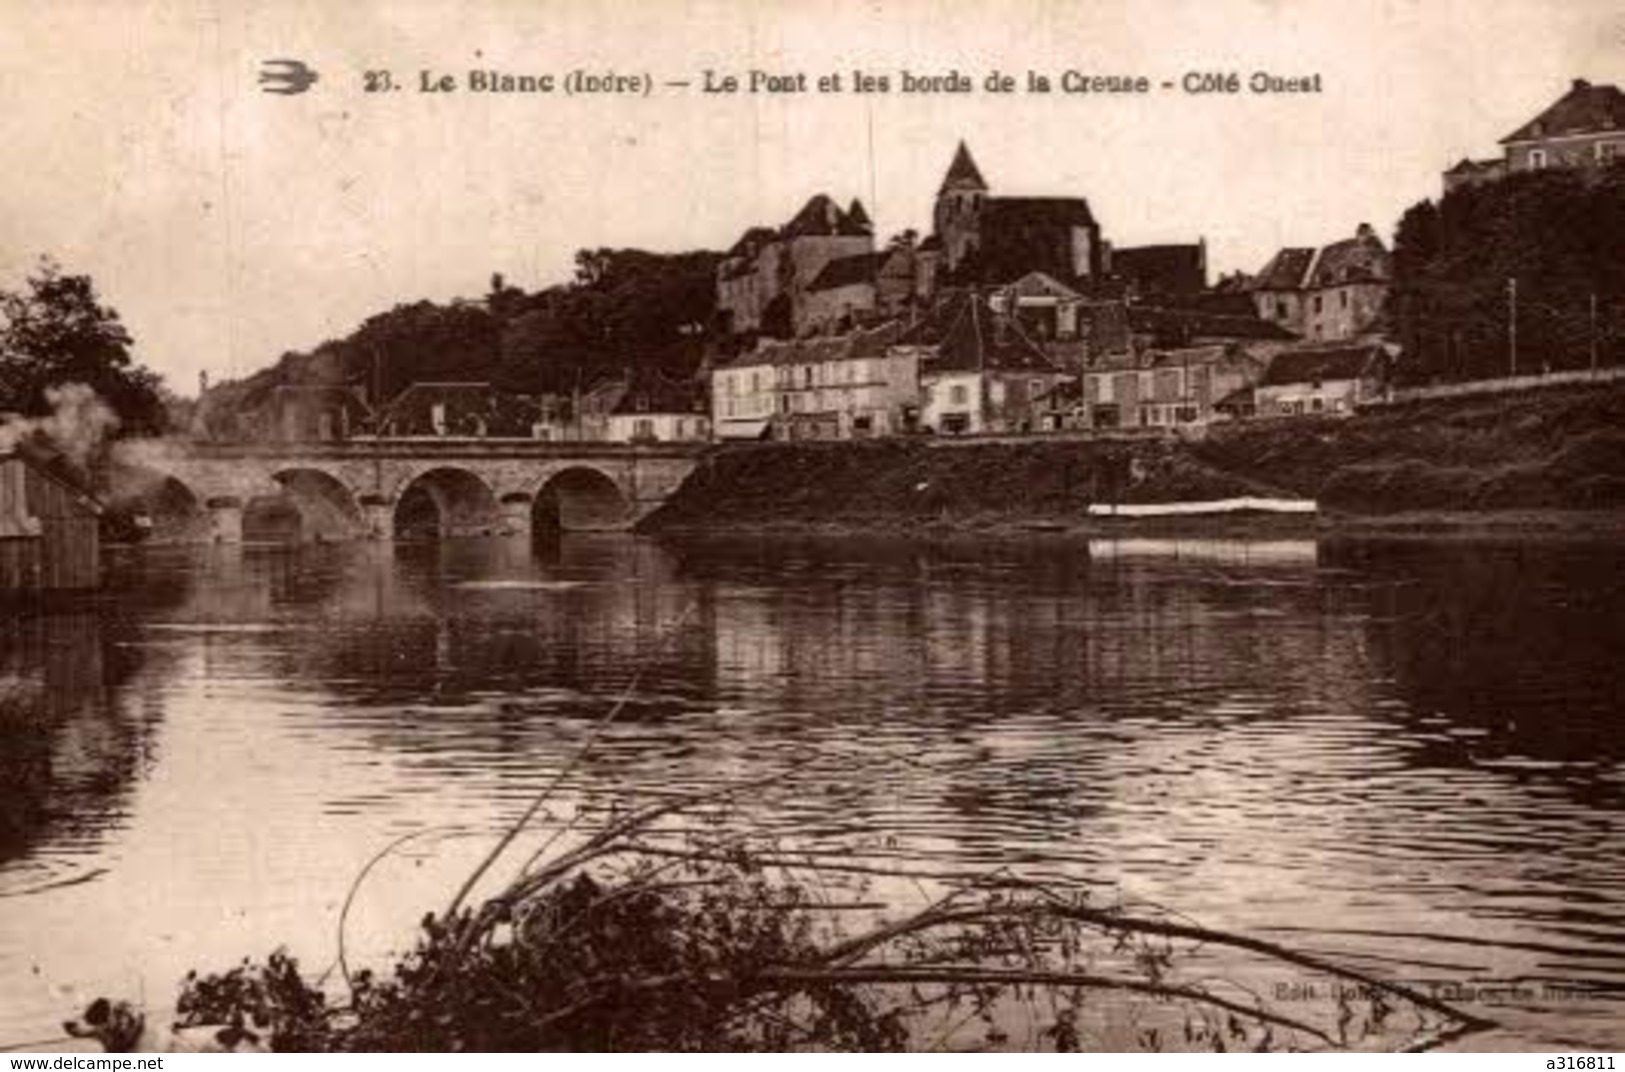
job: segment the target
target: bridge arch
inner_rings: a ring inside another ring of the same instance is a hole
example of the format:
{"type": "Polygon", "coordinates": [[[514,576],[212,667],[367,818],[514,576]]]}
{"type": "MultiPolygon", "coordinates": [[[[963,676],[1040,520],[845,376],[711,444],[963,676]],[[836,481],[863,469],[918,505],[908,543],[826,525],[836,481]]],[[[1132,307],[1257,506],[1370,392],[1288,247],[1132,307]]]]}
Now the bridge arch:
{"type": "Polygon", "coordinates": [[[208,520],[204,497],[197,490],[173,475],[147,470],[135,493],[127,500],[135,512],[145,517],[150,525],[150,538],[155,541],[169,543],[187,542],[204,539],[208,531],[208,520]]]}
{"type": "Polygon", "coordinates": [[[573,531],[598,531],[624,529],[633,521],[633,502],[616,480],[599,468],[585,465],[572,465],[549,474],[534,495],[531,507],[532,531],[539,532],[554,530],[573,531]]]}
{"type": "Polygon", "coordinates": [[[427,539],[490,534],[499,531],[502,525],[502,512],[495,493],[486,481],[470,470],[456,467],[435,467],[419,473],[405,482],[395,497],[392,524],[397,539],[427,539]]]}
{"type": "Polygon", "coordinates": [[[341,540],[356,538],[366,533],[366,525],[361,506],[351,488],[330,472],[318,468],[297,467],[280,470],[272,474],[272,479],[297,512],[300,521],[299,534],[301,539],[318,541],[341,540]]]}

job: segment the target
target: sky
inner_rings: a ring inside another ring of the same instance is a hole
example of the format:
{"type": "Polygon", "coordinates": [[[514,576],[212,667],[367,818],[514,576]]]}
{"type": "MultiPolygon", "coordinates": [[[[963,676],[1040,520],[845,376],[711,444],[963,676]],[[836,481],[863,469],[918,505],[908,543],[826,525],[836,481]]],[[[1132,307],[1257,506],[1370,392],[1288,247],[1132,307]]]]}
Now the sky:
{"type": "Polygon", "coordinates": [[[369,315],[405,302],[482,296],[494,272],[528,291],[568,279],[579,247],[728,248],[749,225],[782,223],[814,193],[863,198],[883,237],[908,227],[928,232],[933,195],[959,139],[967,141],[995,195],[1085,196],[1114,246],[1206,239],[1211,271],[1257,270],[1278,246],[1324,244],[1370,221],[1386,239],[1406,206],[1439,193],[1439,172],[1459,158],[1497,156],[1497,141],[1565,92],[1573,79],[1625,81],[1625,10],[1611,0],[1023,0],[995,4],[948,0],[656,0],[453,3],[0,0],[0,130],[7,162],[0,178],[0,286],[16,286],[42,254],[90,276],[136,337],[138,357],[188,394],[204,370],[218,383],[350,331],[369,315]],[[1320,76],[1322,93],[1294,95],[1152,93],[1141,96],[990,94],[981,89],[987,74],[1068,71],[1181,82],[1187,72],[1320,76]],[[471,68],[562,77],[571,70],[648,76],[656,84],[648,97],[419,93],[422,71],[466,81],[471,68]],[[705,70],[728,74],[807,72],[808,93],[703,94],[705,70]],[[262,60],[286,57],[306,62],[321,79],[302,95],[265,94],[256,82],[262,60]],[[859,69],[891,78],[891,94],[816,93],[817,75],[859,69]],[[901,73],[969,76],[973,94],[904,95],[897,84],[901,73]],[[388,70],[401,91],[365,93],[364,72],[388,70]]]}

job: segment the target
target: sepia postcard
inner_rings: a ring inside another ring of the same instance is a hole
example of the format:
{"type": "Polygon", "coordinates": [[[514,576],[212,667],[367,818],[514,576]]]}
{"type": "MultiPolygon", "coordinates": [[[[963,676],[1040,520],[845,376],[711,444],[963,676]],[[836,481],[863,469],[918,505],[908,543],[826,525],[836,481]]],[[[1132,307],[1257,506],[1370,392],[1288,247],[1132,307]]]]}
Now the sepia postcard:
{"type": "Polygon", "coordinates": [[[483,0],[0,1],[0,906],[0,1049],[8,1052],[1073,1051],[1562,1053],[1547,1068],[1609,1068],[1625,1032],[1625,14],[1603,0],[483,0]]]}

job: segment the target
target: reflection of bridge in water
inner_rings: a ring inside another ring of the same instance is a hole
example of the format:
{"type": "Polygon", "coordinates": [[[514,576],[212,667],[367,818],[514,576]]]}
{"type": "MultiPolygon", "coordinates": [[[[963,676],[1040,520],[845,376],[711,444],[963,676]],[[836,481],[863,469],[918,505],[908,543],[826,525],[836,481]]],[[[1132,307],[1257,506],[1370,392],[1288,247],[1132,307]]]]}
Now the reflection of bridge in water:
{"type": "Polygon", "coordinates": [[[170,514],[166,525],[173,531],[178,518],[191,518],[190,533],[227,544],[260,538],[319,540],[414,538],[496,534],[527,535],[537,529],[599,531],[628,529],[663,502],[692,472],[705,448],[703,444],[556,443],[527,440],[416,438],[277,444],[196,444],[162,464],[162,490],[148,497],[155,513],[170,514]]]}

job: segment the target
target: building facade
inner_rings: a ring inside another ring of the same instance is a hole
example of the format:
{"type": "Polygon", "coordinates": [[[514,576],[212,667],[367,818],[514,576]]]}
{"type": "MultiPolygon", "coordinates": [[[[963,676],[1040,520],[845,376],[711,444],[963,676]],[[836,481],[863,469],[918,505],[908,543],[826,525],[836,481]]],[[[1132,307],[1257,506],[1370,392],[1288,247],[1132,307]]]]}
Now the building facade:
{"type": "Polygon", "coordinates": [[[1528,122],[1500,140],[1502,157],[1476,161],[1465,158],[1442,174],[1445,193],[1459,188],[1493,181],[1508,175],[1554,168],[1594,171],[1625,158],[1625,94],[1615,85],[1595,85],[1578,77],[1572,81],[1569,91],[1528,122]]]}
{"type": "Polygon", "coordinates": [[[874,241],[872,224],[860,201],[855,200],[845,210],[825,194],[812,197],[792,219],[778,229],[755,227],[746,232],[724,258],[717,271],[717,306],[723,332],[735,334],[757,332],[784,338],[820,329],[841,313],[873,309],[876,303],[873,265],[874,241]],[[827,282],[815,296],[813,285],[829,267],[845,261],[828,279],[844,281],[837,285],[827,282]]]}
{"type": "Polygon", "coordinates": [[[785,341],[763,340],[757,348],[714,370],[711,379],[713,425],[719,439],[842,439],[869,438],[910,433],[920,426],[919,358],[916,352],[892,347],[903,331],[899,322],[889,322],[873,328],[859,329],[840,335],[785,341]]]}
{"type": "Polygon", "coordinates": [[[1374,330],[1383,310],[1393,277],[1391,255],[1369,224],[1361,223],[1353,237],[1320,248],[1292,247],[1280,249],[1252,280],[1251,293],[1258,317],[1305,339],[1320,341],[1348,340],[1374,330]]]}
{"type": "Polygon", "coordinates": [[[921,430],[940,435],[1028,433],[1043,430],[1046,412],[1043,398],[1069,377],[1022,328],[1014,314],[995,310],[985,295],[972,291],[962,291],[944,296],[927,317],[902,335],[893,351],[914,356],[920,365],[921,430]]]}
{"type": "Polygon", "coordinates": [[[1360,404],[1382,399],[1387,375],[1388,355],[1384,347],[1373,342],[1353,345],[1292,348],[1276,355],[1254,389],[1254,406],[1259,417],[1305,415],[1351,415],[1360,404]]]}

